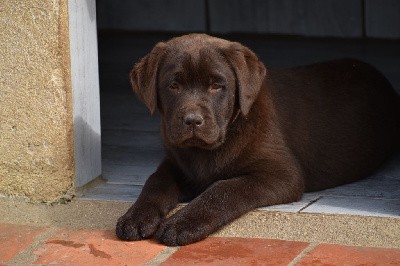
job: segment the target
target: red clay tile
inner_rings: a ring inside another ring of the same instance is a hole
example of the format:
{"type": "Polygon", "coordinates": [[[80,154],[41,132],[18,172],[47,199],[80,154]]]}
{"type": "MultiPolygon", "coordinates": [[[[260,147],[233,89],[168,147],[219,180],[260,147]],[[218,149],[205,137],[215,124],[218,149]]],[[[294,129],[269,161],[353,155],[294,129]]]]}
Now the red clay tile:
{"type": "Polygon", "coordinates": [[[165,247],[152,241],[143,241],[127,242],[116,239],[114,231],[86,230],[78,230],[74,231],[65,229],[59,231],[56,237],[50,239],[43,244],[40,249],[33,253],[40,256],[35,262],[35,264],[80,265],[139,265],[149,261],[165,248],[165,247]]]}
{"type": "Polygon", "coordinates": [[[330,244],[320,244],[302,259],[297,265],[302,266],[311,265],[315,266],[322,265],[400,265],[400,249],[378,248],[345,246],[330,244]]]}
{"type": "Polygon", "coordinates": [[[197,243],[182,247],[161,265],[192,265],[196,264],[219,265],[286,265],[294,259],[302,250],[308,246],[309,243],[278,240],[247,238],[215,238],[211,237],[197,243]]]}
{"type": "Polygon", "coordinates": [[[32,243],[35,238],[45,230],[44,228],[40,228],[31,226],[22,225],[4,224],[0,224],[0,259],[1,263],[5,263],[10,260],[16,255],[30,244],[32,243]]]}

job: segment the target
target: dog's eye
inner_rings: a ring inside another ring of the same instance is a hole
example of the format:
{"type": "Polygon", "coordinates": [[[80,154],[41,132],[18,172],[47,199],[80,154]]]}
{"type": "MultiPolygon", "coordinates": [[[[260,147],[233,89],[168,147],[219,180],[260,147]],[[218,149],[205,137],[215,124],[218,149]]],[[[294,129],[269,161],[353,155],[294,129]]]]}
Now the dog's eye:
{"type": "Polygon", "coordinates": [[[212,92],[216,92],[222,90],[224,87],[222,84],[214,83],[210,85],[209,90],[212,92]]]}
{"type": "Polygon", "coordinates": [[[171,83],[168,87],[170,90],[179,90],[179,86],[177,82],[176,83],[175,81],[171,83]]]}

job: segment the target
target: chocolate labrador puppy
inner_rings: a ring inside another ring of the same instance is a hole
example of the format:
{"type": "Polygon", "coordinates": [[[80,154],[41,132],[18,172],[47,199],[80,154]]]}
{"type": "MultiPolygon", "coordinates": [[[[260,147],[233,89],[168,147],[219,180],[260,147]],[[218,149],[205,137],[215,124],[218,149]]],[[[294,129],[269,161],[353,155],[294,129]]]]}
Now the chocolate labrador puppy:
{"type": "Polygon", "coordinates": [[[268,70],[252,51],[240,44],[202,34],[190,34],[157,44],[151,52],[136,64],[130,75],[132,86],[137,95],[153,114],[157,109],[161,117],[161,134],[165,144],[166,156],[154,174],[149,177],[138,200],[118,221],[116,229],[117,236],[124,240],[137,240],[152,237],[167,245],[185,245],[202,239],[247,212],[258,207],[299,201],[305,191],[316,191],[352,182],[367,176],[376,170],[399,142],[400,130],[400,100],[384,76],[368,64],[352,59],[346,59],[281,70],[268,70]],[[169,217],[166,216],[179,202],[192,200],[189,204],[169,217]]]}

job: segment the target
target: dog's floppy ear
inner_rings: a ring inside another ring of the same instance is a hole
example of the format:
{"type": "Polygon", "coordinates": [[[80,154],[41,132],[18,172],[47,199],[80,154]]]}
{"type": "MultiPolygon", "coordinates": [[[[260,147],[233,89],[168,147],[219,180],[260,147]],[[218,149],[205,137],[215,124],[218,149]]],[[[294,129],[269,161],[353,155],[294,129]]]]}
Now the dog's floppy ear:
{"type": "Polygon", "coordinates": [[[260,90],[267,71],[264,65],[252,51],[248,48],[236,42],[231,44],[229,48],[224,52],[235,73],[237,81],[237,86],[239,97],[240,110],[244,116],[248,116],[247,115],[260,90]]]}
{"type": "Polygon", "coordinates": [[[152,51],[138,62],[131,71],[129,75],[131,84],[134,91],[141,101],[146,105],[152,115],[155,112],[157,104],[157,76],[160,60],[166,49],[166,44],[160,41],[152,50],[152,51]]]}

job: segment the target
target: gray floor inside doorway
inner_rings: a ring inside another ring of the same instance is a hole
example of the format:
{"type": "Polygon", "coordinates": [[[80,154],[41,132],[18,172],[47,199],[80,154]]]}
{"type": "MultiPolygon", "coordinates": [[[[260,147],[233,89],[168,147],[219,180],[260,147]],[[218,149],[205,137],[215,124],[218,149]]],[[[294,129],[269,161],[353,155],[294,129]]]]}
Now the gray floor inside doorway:
{"type": "MultiPolygon", "coordinates": [[[[96,200],[134,201],[138,196],[146,179],[156,168],[163,155],[162,144],[159,135],[159,120],[157,116],[151,117],[143,105],[136,100],[129,86],[127,75],[130,68],[140,57],[146,54],[157,41],[168,39],[168,35],[133,34],[108,32],[99,34],[99,51],[101,95],[103,176],[106,181],[99,183],[85,191],[81,199],[96,200]]],[[[400,69],[398,61],[400,57],[400,43],[396,41],[330,40],[288,38],[268,38],[231,36],[230,38],[244,43],[255,51],[266,65],[273,67],[281,67],[298,65],[336,58],[353,57],[361,59],[374,65],[384,73],[399,92],[400,88],[400,69]]],[[[349,214],[400,218],[400,153],[392,157],[376,174],[358,182],[319,192],[305,194],[302,200],[296,203],[261,208],[267,210],[294,212],[349,214]]]]}

